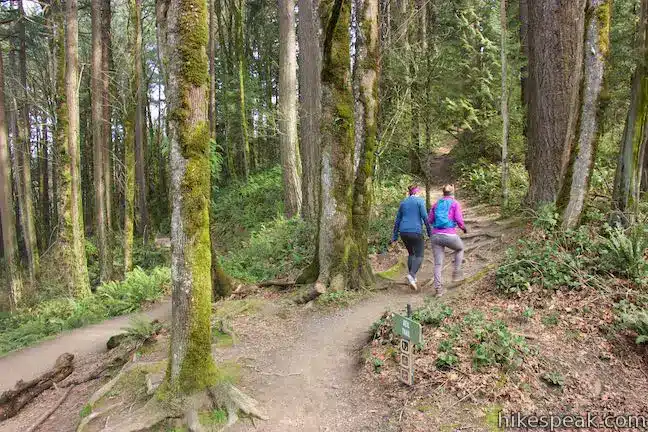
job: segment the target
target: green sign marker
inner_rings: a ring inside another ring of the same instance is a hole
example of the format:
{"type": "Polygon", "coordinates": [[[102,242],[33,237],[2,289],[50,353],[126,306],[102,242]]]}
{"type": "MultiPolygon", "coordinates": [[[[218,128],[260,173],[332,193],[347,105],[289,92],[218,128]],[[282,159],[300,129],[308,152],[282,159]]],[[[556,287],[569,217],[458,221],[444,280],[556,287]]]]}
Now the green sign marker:
{"type": "Polygon", "coordinates": [[[422,343],[422,337],[421,324],[409,318],[396,314],[394,316],[394,322],[395,324],[394,329],[395,333],[414,344],[418,344],[422,343]]]}

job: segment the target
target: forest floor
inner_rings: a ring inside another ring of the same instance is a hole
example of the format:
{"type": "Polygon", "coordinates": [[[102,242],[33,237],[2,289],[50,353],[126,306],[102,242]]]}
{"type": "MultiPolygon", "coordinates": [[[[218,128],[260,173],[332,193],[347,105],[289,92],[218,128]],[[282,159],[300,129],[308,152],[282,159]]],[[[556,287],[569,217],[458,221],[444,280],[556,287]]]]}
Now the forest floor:
{"type": "MultiPolygon", "coordinates": [[[[417,384],[410,389],[398,381],[396,361],[390,359],[391,344],[371,341],[370,327],[388,311],[403,311],[408,303],[417,308],[435,293],[430,283],[433,267],[429,245],[419,278],[419,291],[414,292],[405,284],[402,270],[393,280],[378,279],[377,290],[347,297],[330,295],[331,302],[320,301],[297,307],[292,300],[300,292],[253,288],[242,299],[222,301],[214,305],[215,321],[221,321],[234,335],[216,338],[212,349],[218,364],[239,371],[239,388],[259,401],[270,420],[255,423],[243,420],[232,428],[237,431],[345,431],[492,430],[485,420],[493,409],[485,390],[509,389],[504,374],[473,374],[468,370],[438,372],[431,365],[435,356],[419,356],[417,363],[417,384]],[[380,368],[373,368],[370,358],[383,358],[380,368]]],[[[549,389],[542,393],[545,401],[565,401],[565,407],[593,391],[587,383],[593,382],[595,396],[636,409],[648,387],[647,368],[638,353],[608,354],[591,366],[586,362],[603,343],[597,336],[588,352],[574,342],[578,339],[557,336],[558,327],[531,326],[521,324],[547,355],[556,354],[555,363],[565,362],[585,373],[587,378],[578,387],[576,377],[565,369],[565,389],[549,389]],[[622,396],[614,395],[610,388],[615,379],[629,386],[622,396]],[[559,357],[552,345],[569,352],[569,361],[559,357]]],[[[466,283],[452,289],[439,301],[459,311],[477,307],[487,311],[494,305],[501,306],[500,311],[521,308],[491,292],[493,267],[504,255],[504,250],[523,233],[524,228],[514,220],[500,220],[495,210],[485,206],[465,205],[465,218],[470,231],[465,238],[466,254],[464,270],[466,283]],[[490,270],[483,279],[484,269],[490,270]]],[[[109,336],[120,331],[128,320],[122,319],[103,323],[105,332],[99,333],[89,326],[0,359],[3,388],[11,381],[36,375],[52,365],[56,356],[67,349],[78,354],[75,375],[92,367],[107,354],[98,351],[109,336]]],[[[103,383],[98,380],[77,386],[61,407],[37,430],[44,432],[74,431],[88,397],[103,383]]],[[[19,415],[0,424],[1,432],[24,431],[61,397],[58,390],[48,390],[25,408],[19,415]]],[[[384,271],[402,261],[406,254],[403,248],[395,247],[388,253],[373,257],[375,271],[384,271]]],[[[154,346],[140,352],[137,361],[163,360],[168,352],[168,336],[163,335],[154,346]]],[[[447,156],[440,156],[431,163],[439,175],[438,184],[448,180],[447,156]]],[[[116,419],[134,407],[118,391],[109,396],[122,405],[111,417],[116,419]]],[[[168,304],[162,304],[151,313],[158,318],[168,314],[168,304]]],[[[449,281],[452,266],[448,255],[443,277],[449,281]]],[[[544,404],[520,404],[510,406],[538,408],[544,404]]],[[[426,331],[426,340],[434,338],[434,331],[426,331]]],[[[528,374],[539,375],[537,369],[528,374]]],[[[530,320],[540,322],[540,316],[530,320]]],[[[517,400],[505,395],[506,400],[517,400]]]]}

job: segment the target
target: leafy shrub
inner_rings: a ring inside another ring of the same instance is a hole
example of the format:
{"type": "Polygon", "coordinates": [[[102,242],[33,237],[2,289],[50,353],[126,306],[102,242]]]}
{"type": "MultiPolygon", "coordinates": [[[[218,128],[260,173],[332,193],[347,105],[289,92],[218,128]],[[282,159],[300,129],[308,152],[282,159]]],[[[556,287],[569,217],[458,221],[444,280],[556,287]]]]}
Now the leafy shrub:
{"type": "Polygon", "coordinates": [[[156,268],[148,274],[137,267],[133,272],[128,273],[125,280],[121,282],[110,282],[100,286],[95,294],[81,299],[63,298],[44,301],[35,307],[23,309],[9,316],[0,317],[0,355],[24,347],[45,338],[59,333],[65,330],[77,328],[140,309],[142,305],[160,298],[169,290],[171,276],[169,268],[156,268]]]}
{"type": "Polygon", "coordinates": [[[639,225],[634,227],[627,231],[618,228],[609,230],[609,236],[603,240],[601,254],[603,258],[602,262],[607,263],[608,269],[612,272],[630,279],[639,284],[645,283],[648,278],[648,263],[646,259],[646,252],[648,248],[648,230],[646,226],[639,225]]]}
{"type": "Polygon", "coordinates": [[[454,344],[453,339],[443,339],[439,344],[437,356],[435,363],[438,368],[442,369],[446,368],[450,368],[457,364],[459,360],[454,349],[454,344]]]}
{"type": "Polygon", "coordinates": [[[634,331],[637,335],[636,342],[637,344],[648,343],[648,309],[643,305],[637,305],[624,300],[616,305],[617,319],[622,328],[634,331]]]}
{"type": "Polygon", "coordinates": [[[537,286],[549,291],[553,291],[563,288],[575,289],[581,286],[588,274],[597,272],[600,268],[600,246],[597,242],[596,237],[591,234],[587,227],[582,227],[577,230],[557,231],[541,239],[527,239],[518,241],[517,247],[507,249],[505,262],[496,270],[496,285],[498,289],[505,293],[518,295],[537,286]]]}
{"type": "Polygon", "coordinates": [[[242,245],[226,254],[223,258],[223,267],[229,275],[242,280],[253,282],[275,278],[280,275],[287,275],[309,264],[314,254],[313,238],[315,231],[308,223],[298,218],[288,220],[280,216],[268,223],[260,226],[260,229],[252,234],[251,238],[242,245]]]}
{"type": "Polygon", "coordinates": [[[508,327],[504,322],[498,320],[493,322],[489,321],[475,322],[472,325],[472,331],[475,341],[471,344],[473,365],[477,368],[484,366],[496,365],[506,369],[519,367],[523,361],[523,356],[530,351],[523,337],[513,335],[510,331],[508,327]]]}
{"type": "Polygon", "coordinates": [[[556,208],[555,204],[546,204],[539,208],[535,215],[533,222],[534,227],[538,228],[546,232],[551,232],[558,227],[560,216],[556,208]]]}
{"type": "MultiPolygon", "coordinates": [[[[501,201],[502,190],[501,183],[501,168],[499,164],[491,163],[483,159],[476,163],[471,163],[460,168],[461,177],[465,188],[474,194],[476,198],[480,201],[492,204],[499,204],[501,201]]],[[[520,207],[528,188],[528,175],[523,165],[519,163],[509,163],[509,205],[510,209],[515,209],[520,207]]]]}
{"type": "Polygon", "coordinates": [[[426,299],[426,305],[419,309],[413,312],[412,317],[415,321],[418,321],[422,324],[437,327],[442,323],[444,319],[452,315],[452,309],[447,305],[431,302],[426,299]]]}

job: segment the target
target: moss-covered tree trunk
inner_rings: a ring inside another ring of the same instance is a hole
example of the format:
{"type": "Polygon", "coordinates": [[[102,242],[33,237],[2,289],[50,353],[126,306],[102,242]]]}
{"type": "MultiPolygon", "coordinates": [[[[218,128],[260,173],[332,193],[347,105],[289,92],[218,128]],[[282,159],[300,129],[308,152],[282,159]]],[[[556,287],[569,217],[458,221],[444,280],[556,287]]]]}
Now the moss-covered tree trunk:
{"type": "Polygon", "coordinates": [[[104,116],[103,106],[104,102],[103,83],[102,50],[102,31],[101,27],[102,11],[101,0],[91,0],[91,9],[92,46],[91,59],[91,103],[93,154],[94,205],[95,215],[95,232],[99,252],[100,282],[104,282],[112,279],[112,256],[110,244],[108,240],[108,231],[106,213],[105,177],[104,172],[105,165],[103,160],[105,143],[103,138],[105,129],[103,124],[104,116]]]}
{"type": "Polygon", "coordinates": [[[298,148],[297,131],[297,75],[295,17],[295,0],[279,0],[279,28],[280,32],[279,47],[279,96],[278,105],[280,153],[283,176],[284,203],[286,216],[290,218],[300,214],[302,202],[301,175],[301,167],[298,148]]]}
{"type": "Polygon", "coordinates": [[[209,224],[210,180],[208,104],[208,90],[209,82],[207,53],[208,27],[206,2],[202,0],[170,0],[167,15],[167,59],[169,83],[171,162],[171,185],[172,219],[171,226],[172,248],[172,277],[173,283],[170,356],[168,370],[170,388],[186,394],[200,390],[214,383],[216,378],[216,367],[211,354],[211,329],[210,324],[211,302],[211,262],[209,224]]]}
{"type": "Polygon", "coordinates": [[[137,60],[141,58],[142,37],[141,32],[141,0],[129,0],[129,29],[128,42],[131,55],[131,68],[132,72],[130,86],[130,93],[128,97],[128,107],[124,127],[124,159],[126,178],[124,194],[125,198],[124,233],[124,272],[132,271],[132,258],[134,231],[135,205],[135,180],[136,176],[135,159],[136,136],[137,136],[138,101],[142,79],[142,62],[137,60]]]}
{"type": "Polygon", "coordinates": [[[57,76],[57,119],[55,145],[58,165],[57,170],[59,192],[58,197],[59,231],[57,249],[57,264],[61,266],[60,274],[63,279],[63,284],[71,295],[82,297],[90,294],[85,245],[81,188],[79,126],[79,104],[78,81],[79,68],[78,59],[78,16],[76,0],[66,0],[64,15],[60,0],[54,0],[54,8],[56,16],[57,76]]]}
{"type": "Polygon", "coordinates": [[[527,85],[529,106],[528,111],[528,141],[527,164],[530,182],[527,200],[530,205],[537,207],[549,203],[555,203],[561,190],[570,160],[572,143],[576,137],[580,106],[579,102],[580,90],[583,72],[583,52],[585,5],[583,0],[564,2],[560,0],[546,0],[540,1],[528,2],[529,22],[528,40],[529,56],[529,74],[527,85]]]}
{"type": "Polygon", "coordinates": [[[588,0],[586,13],[582,94],[580,101],[580,116],[577,140],[573,142],[572,157],[572,163],[568,171],[569,175],[563,186],[566,205],[563,212],[563,228],[574,228],[578,223],[582,213],[589,188],[591,175],[594,165],[595,148],[599,132],[599,124],[600,110],[599,103],[603,84],[606,58],[608,53],[611,9],[611,0],[588,0]]]}
{"type": "Polygon", "coordinates": [[[25,251],[28,271],[33,288],[39,267],[39,253],[38,249],[33,200],[31,174],[31,153],[30,130],[28,95],[26,45],[25,14],[22,0],[18,0],[18,7],[20,18],[17,23],[19,43],[18,59],[19,63],[19,93],[20,97],[18,109],[18,135],[16,153],[20,168],[20,178],[18,198],[20,211],[20,217],[23,236],[23,246],[25,251]]]}
{"type": "Polygon", "coordinates": [[[501,103],[502,129],[501,169],[502,209],[508,206],[509,187],[508,170],[509,172],[508,149],[509,127],[508,95],[507,68],[507,56],[506,52],[508,35],[507,30],[507,17],[506,0],[500,0],[500,15],[501,37],[501,44],[500,48],[502,77],[501,78],[501,103]]]}
{"type": "Polygon", "coordinates": [[[358,81],[358,117],[355,147],[358,151],[359,159],[354,184],[352,209],[354,242],[358,250],[358,256],[350,268],[351,282],[351,287],[360,287],[373,280],[372,272],[368,259],[368,236],[372,202],[372,191],[373,169],[375,161],[375,153],[377,149],[377,125],[379,101],[378,92],[380,65],[379,30],[379,0],[355,0],[358,19],[356,47],[355,75],[358,81]]]}
{"type": "Polygon", "coordinates": [[[362,246],[357,243],[356,226],[353,221],[353,213],[356,205],[360,208],[365,206],[354,202],[354,197],[361,199],[369,199],[354,192],[354,152],[355,148],[354,135],[354,101],[351,84],[349,27],[351,19],[351,0],[325,0],[320,3],[320,18],[324,33],[322,83],[322,114],[321,129],[322,133],[321,170],[321,202],[316,267],[320,267],[315,290],[322,292],[327,289],[336,290],[348,288],[358,289],[370,282],[367,272],[367,257],[362,246]]]}
{"type": "Polygon", "coordinates": [[[113,209],[112,202],[113,198],[112,187],[112,126],[111,122],[112,116],[112,111],[110,94],[111,84],[112,52],[111,39],[112,41],[111,25],[112,17],[110,0],[102,0],[101,17],[101,27],[102,57],[101,61],[102,77],[102,120],[103,130],[102,134],[103,142],[103,172],[105,189],[105,204],[106,226],[108,230],[108,239],[110,244],[112,240],[112,223],[113,219],[112,214],[113,209]]]}
{"type": "Polygon", "coordinates": [[[624,222],[633,219],[633,215],[638,209],[643,158],[641,154],[646,152],[646,135],[648,116],[648,0],[642,0],[640,12],[636,46],[638,56],[637,64],[632,76],[631,93],[631,99],[621,143],[615,179],[613,198],[614,209],[620,214],[624,222]]]}
{"type": "Polygon", "coordinates": [[[302,216],[309,221],[316,221],[319,210],[320,168],[320,126],[321,104],[321,49],[319,20],[317,15],[319,0],[298,0],[299,24],[297,34],[299,45],[299,132],[300,152],[302,168],[302,216]]]}
{"type": "Polygon", "coordinates": [[[236,40],[236,50],[238,69],[238,111],[240,130],[241,133],[238,153],[239,159],[239,167],[240,173],[245,180],[248,179],[250,171],[250,153],[248,123],[246,107],[246,100],[245,77],[247,73],[245,65],[244,31],[246,2],[242,0],[234,0],[236,11],[235,10],[236,40]]]}
{"type": "Polygon", "coordinates": [[[6,284],[11,310],[15,309],[20,305],[22,292],[22,283],[17,260],[17,251],[16,230],[11,182],[11,173],[9,155],[9,144],[5,112],[4,97],[4,78],[3,55],[0,51],[0,222],[2,230],[2,244],[5,264],[6,266],[6,284]]]}

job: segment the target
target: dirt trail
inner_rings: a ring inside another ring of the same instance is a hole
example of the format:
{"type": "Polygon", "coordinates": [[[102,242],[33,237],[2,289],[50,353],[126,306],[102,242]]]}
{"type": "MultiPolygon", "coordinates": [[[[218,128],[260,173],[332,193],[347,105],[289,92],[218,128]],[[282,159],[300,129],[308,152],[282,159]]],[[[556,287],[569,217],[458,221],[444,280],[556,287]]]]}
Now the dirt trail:
{"type": "MultiPolygon", "coordinates": [[[[361,361],[360,350],[367,340],[370,326],[387,310],[403,311],[408,302],[415,306],[422,303],[425,297],[433,294],[433,289],[425,283],[431,279],[433,267],[431,250],[428,242],[425,261],[419,275],[419,292],[414,292],[402,282],[402,275],[385,290],[379,291],[350,307],[332,312],[311,310],[308,306],[283,308],[269,302],[267,309],[258,315],[238,317],[233,324],[238,336],[233,347],[213,349],[218,362],[233,360],[243,366],[241,388],[261,402],[269,417],[268,421],[256,422],[256,427],[247,421],[240,422],[233,429],[239,431],[383,431],[400,430],[397,419],[382,392],[358,380],[361,361]]],[[[62,352],[71,352],[81,355],[103,351],[107,339],[128,324],[129,317],[122,317],[93,326],[68,332],[30,348],[0,358],[0,391],[9,388],[19,379],[28,379],[48,369],[62,352]]],[[[464,211],[469,233],[465,241],[467,251],[464,271],[466,279],[500,258],[507,239],[516,235],[507,224],[497,221],[497,215],[484,206],[468,207],[464,211]]],[[[447,178],[447,157],[441,156],[431,161],[432,172],[440,173],[435,190],[447,178]]],[[[163,303],[146,313],[149,317],[163,320],[170,315],[170,303],[163,303]]],[[[454,297],[470,295],[470,283],[445,294],[443,302],[452,302],[454,297]]],[[[448,264],[444,268],[444,279],[449,281],[452,266],[448,255],[448,264]]],[[[398,254],[402,257],[407,253],[402,249],[398,254]]],[[[440,194],[433,194],[433,200],[440,194]]]]}
{"type": "MultiPolygon", "coordinates": [[[[426,296],[433,294],[431,285],[415,293],[403,284],[397,283],[388,290],[382,291],[351,307],[332,314],[322,313],[298,314],[283,325],[259,323],[245,327],[245,337],[231,350],[215,350],[221,360],[230,358],[247,365],[242,386],[266,407],[270,420],[256,423],[256,428],[249,423],[241,423],[234,429],[240,431],[384,431],[399,430],[397,422],[389,421],[393,414],[382,394],[370,390],[357,380],[360,363],[360,350],[367,340],[371,324],[379,318],[385,310],[404,311],[407,303],[421,304],[426,296]]],[[[508,226],[496,221],[497,214],[484,215],[485,207],[471,207],[464,212],[473,236],[465,240],[465,246],[470,251],[466,254],[465,275],[468,279],[499,257],[508,235],[508,226]],[[474,235],[487,232],[488,236],[474,235]]],[[[420,286],[432,277],[433,264],[428,243],[425,263],[419,275],[420,286]]],[[[442,301],[450,302],[459,295],[470,295],[469,285],[447,292],[442,301]]],[[[449,282],[452,264],[444,269],[444,279],[449,282]]]]}
{"type": "Polygon", "coordinates": [[[27,381],[34,378],[50,369],[61,354],[68,352],[78,357],[102,352],[106,350],[106,342],[113,335],[122,332],[123,328],[128,326],[132,317],[142,314],[153,320],[167,321],[171,314],[171,305],[169,301],[165,301],[156,305],[150,310],[116,318],[93,325],[65,332],[53,338],[24,349],[10,353],[0,358],[0,393],[13,387],[19,379],[27,381]]]}

